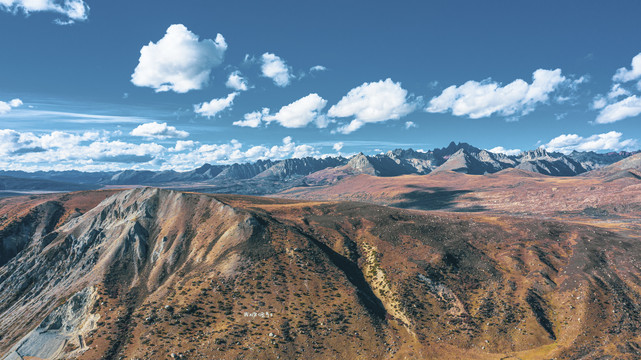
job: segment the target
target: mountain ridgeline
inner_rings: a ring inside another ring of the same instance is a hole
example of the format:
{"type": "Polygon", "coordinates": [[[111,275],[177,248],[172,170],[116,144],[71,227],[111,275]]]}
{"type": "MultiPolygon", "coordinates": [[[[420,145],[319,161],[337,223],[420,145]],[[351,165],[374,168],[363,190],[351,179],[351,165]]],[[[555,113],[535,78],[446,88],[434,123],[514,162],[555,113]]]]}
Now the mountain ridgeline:
{"type": "Polygon", "coordinates": [[[211,192],[226,192],[258,195],[275,193],[296,186],[319,185],[329,184],[348,176],[363,174],[384,177],[414,174],[419,175],[449,171],[474,175],[492,174],[507,169],[514,168],[551,176],[574,176],[605,167],[631,156],[634,152],[613,152],[609,153],[575,152],[568,154],[549,152],[542,148],[521,153],[517,155],[507,155],[480,149],[465,143],[451,143],[447,147],[426,151],[416,151],[412,149],[398,149],[375,155],[357,154],[347,158],[341,156],[318,158],[309,157],[280,160],[262,160],[252,163],[225,165],[205,164],[191,171],[182,172],[170,171],[129,170],[114,172],[51,171],[45,172],[0,171],[0,192],[36,190],[55,191],[67,190],[94,189],[106,186],[133,185],[158,186],[181,189],[190,189],[211,192]],[[22,189],[20,183],[29,184],[28,188],[22,189]]]}

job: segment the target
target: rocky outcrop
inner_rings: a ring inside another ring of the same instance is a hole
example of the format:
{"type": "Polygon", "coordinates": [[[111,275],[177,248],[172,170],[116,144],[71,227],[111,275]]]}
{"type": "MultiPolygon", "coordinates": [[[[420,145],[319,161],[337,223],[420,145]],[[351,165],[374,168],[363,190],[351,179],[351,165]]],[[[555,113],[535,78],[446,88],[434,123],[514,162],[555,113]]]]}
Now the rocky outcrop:
{"type": "Polygon", "coordinates": [[[319,159],[309,157],[304,158],[288,159],[277,162],[272,166],[258,174],[255,178],[258,179],[286,180],[291,178],[305,176],[324,169],[340,166],[345,164],[347,160],[341,157],[330,157],[319,159]]]}
{"type": "MultiPolygon", "coordinates": [[[[111,295],[154,291],[166,281],[167,277],[187,262],[201,262],[207,257],[209,265],[221,260],[223,253],[211,254],[211,241],[223,235],[227,230],[237,228],[246,222],[246,217],[212,198],[149,188],[141,188],[122,192],[107,199],[86,213],[71,220],[54,230],[56,216],[39,215],[40,223],[26,222],[22,229],[0,239],[6,244],[19,236],[26,244],[15,261],[11,261],[0,268],[0,344],[7,341],[16,341],[25,329],[30,329],[42,314],[47,315],[54,309],[52,299],[70,296],[78,291],[78,287],[101,283],[107,293],[111,295]],[[216,226],[210,231],[203,233],[197,229],[197,225],[206,221],[213,221],[216,226]]],[[[55,204],[46,203],[36,210],[55,212],[55,204]]],[[[250,225],[249,230],[238,234],[238,239],[245,239],[252,234],[250,225]]],[[[234,249],[229,247],[227,254],[234,249]]]]}
{"type": "Polygon", "coordinates": [[[63,209],[59,202],[49,201],[30,210],[26,216],[17,218],[0,230],[0,266],[4,265],[12,259],[31,244],[43,247],[51,240],[52,235],[51,233],[63,214],[63,209]]]}
{"type": "Polygon", "coordinates": [[[520,155],[518,159],[519,163],[515,168],[540,173],[545,175],[558,176],[573,176],[583,173],[587,171],[580,163],[568,157],[558,153],[548,153],[544,148],[538,148],[540,149],[526,152],[520,155]]]}
{"type": "Polygon", "coordinates": [[[602,153],[597,153],[592,151],[584,152],[580,152],[575,150],[566,156],[578,162],[582,165],[582,167],[589,171],[602,168],[625,159],[638,153],[639,152],[630,152],[626,151],[602,153]]]}
{"type": "Polygon", "coordinates": [[[73,295],[73,296],[63,304],[55,309],[32,331],[22,339],[9,352],[4,360],[22,360],[28,357],[32,357],[40,359],[48,359],[71,358],[82,354],[87,348],[85,338],[88,333],[96,328],[100,315],[91,312],[97,297],[97,293],[95,287],[89,287],[73,295]]]}
{"type": "Polygon", "coordinates": [[[267,160],[260,160],[254,163],[240,164],[234,164],[226,168],[219,173],[215,178],[215,180],[236,180],[247,179],[252,178],[274,165],[273,161],[267,160]]]}

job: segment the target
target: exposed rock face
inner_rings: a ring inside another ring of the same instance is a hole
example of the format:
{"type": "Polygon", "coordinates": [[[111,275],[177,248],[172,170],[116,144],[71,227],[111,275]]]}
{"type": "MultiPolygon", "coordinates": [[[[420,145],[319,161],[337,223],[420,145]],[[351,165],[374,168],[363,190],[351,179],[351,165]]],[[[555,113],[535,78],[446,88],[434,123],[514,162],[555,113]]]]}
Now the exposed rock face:
{"type": "MultiPolygon", "coordinates": [[[[32,233],[20,255],[0,268],[0,333],[4,335],[0,342],[13,341],[36,321],[39,314],[45,314],[52,310],[55,300],[72,294],[88,285],[100,284],[109,295],[125,294],[132,291],[146,292],[155,290],[188,258],[206,256],[209,242],[194,234],[199,220],[215,216],[220,225],[206,236],[222,234],[226,231],[237,231],[235,242],[252,233],[245,231],[247,220],[245,216],[239,216],[230,208],[209,197],[192,197],[179,193],[148,188],[123,192],[106,200],[85,214],[71,219],[64,225],[54,230],[42,224],[42,231],[22,231],[23,236],[32,233]],[[196,246],[198,240],[207,242],[200,244],[206,248],[196,246]],[[25,318],[24,313],[33,315],[25,318]],[[196,215],[196,221],[189,221],[196,215]]],[[[223,253],[210,257],[210,261],[215,261],[223,253]]]]}
{"type": "Polygon", "coordinates": [[[219,166],[207,164],[206,164],[185,174],[185,179],[188,181],[203,181],[212,179],[222,172],[225,167],[223,166],[219,166]]]}
{"type": "MultiPolygon", "coordinates": [[[[197,194],[147,188],[119,192],[80,215],[56,223],[55,227],[28,241],[26,247],[0,269],[0,354],[12,359],[19,355],[46,358],[76,357],[80,359],[163,358],[170,354],[192,358],[358,358],[557,358],[609,356],[624,358],[641,330],[641,297],[636,290],[641,273],[636,265],[641,249],[637,234],[630,230],[618,231],[572,223],[513,217],[419,212],[355,203],[313,203],[251,197],[197,194]]],[[[65,201],[75,201],[72,193],[65,201]]]]}
{"type": "Polygon", "coordinates": [[[360,173],[361,174],[373,175],[374,176],[378,175],[377,171],[372,163],[368,157],[361,152],[350,159],[347,165],[347,167],[351,169],[356,174],[360,173]]]}
{"type": "Polygon", "coordinates": [[[641,154],[634,155],[619,161],[609,166],[606,170],[641,170],[641,154]]]}
{"type": "Polygon", "coordinates": [[[584,168],[588,170],[592,170],[599,169],[612,164],[616,162],[620,161],[639,152],[627,152],[627,151],[603,153],[596,153],[591,151],[587,152],[582,152],[574,151],[567,156],[580,163],[584,168]]]}
{"type": "Polygon", "coordinates": [[[0,267],[8,262],[32,242],[40,242],[41,246],[46,246],[46,242],[51,241],[51,233],[63,214],[62,206],[56,202],[51,201],[40,205],[32,209],[24,217],[20,218],[4,227],[0,232],[0,267]]]}
{"type": "Polygon", "coordinates": [[[280,180],[290,179],[297,176],[304,176],[327,168],[340,166],[345,164],[347,160],[341,157],[337,158],[330,157],[328,158],[318,159],[310,157],[298,159],[288,159],[277,162],[272,166],[258,174],[255,178],[262,178],[280,180]]]}
{"type": "Polygon", "coordinates": [[[512,164],[498,162],[495,155],[485,151],[482,151],[477,154],[470,154],[465,149],[461,149],[452,155],[440,166],[434,170],[434,172],[447,171],[451,171],[478,175],[486,173],[494,173],[508,167],[512,164]]]}
{"type": "Polygon", "coordinates": [[[398,164],[407,163],[410,167],[414,168],[417,174],[425,174],[429,173],[437,166],[438,160],[433,152],[418,152],[410,148],[406,150],[402,149],[397,149],[386,153],[386,156],[393,160],[398,164]]]}
{"type": "Polygon", "coordinates": [[[9,360],[21,360],[27,357],[33,357],[41,359],[50,359],[69,358],[80,355],[87,350],[85,338],[88,333],[96,329],[99,315],[90,311],[96,300],[97,296],[96,288],[88,287],[72,296],[68,301],[55,309],[32,331],[22,339],[12,348],[4,359],[9,360]]]}
{"type": "Polygon", "coordinates": [[[626,158],[608,166],[599,169],[588,174],[588,176],[605,178],[608,181],[612,181],[623,178],[628,178],[636,180],[641,180],[641,154],[637,154],[626,158]]]}
{"type": "Polygon", "coordinates": [[[258,162],[250,164],[234,164],[226,168],[217,175],[214,179],[221,180],[232,180],[245,179],[252,178],[269,168],[273,165],[273,162],[260,160],[258,162]]]}
{"type": "Polygon", "coordinates": [[[540,173],[545,175],[560,176],[573,176],[583,173],[587,171],[580,163],[564,155],[556,153],[549,153],[543,148],[538,149],[533,151],[529,151],[522,154],[519,159],[519,165],[515,166],[519,169],[540,173]]]}

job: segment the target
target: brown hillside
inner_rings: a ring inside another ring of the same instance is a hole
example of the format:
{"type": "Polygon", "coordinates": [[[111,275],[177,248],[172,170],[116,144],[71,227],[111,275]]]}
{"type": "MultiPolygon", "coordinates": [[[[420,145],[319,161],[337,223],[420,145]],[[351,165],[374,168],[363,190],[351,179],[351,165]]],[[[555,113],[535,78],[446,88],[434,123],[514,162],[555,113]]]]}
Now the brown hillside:
{"type": "Polygon", "coordinates": [[[82,359],[156,358],[223,359],[250,358],[371,359],[438,358],[447,359],[554,358],[563,359],[613,356],[622,359],[638,359],[641,297],[638,262],[641,247],[636,236],[584,225],[482,214],[447,214],[398,209],[358,203],[328,203],[289,201],[264,198],[186,193],[146,188],[120,192],[42,236],[30,238],[25,248],[0,269],[0,352],[10,357],[74,357],[82,359]]]}

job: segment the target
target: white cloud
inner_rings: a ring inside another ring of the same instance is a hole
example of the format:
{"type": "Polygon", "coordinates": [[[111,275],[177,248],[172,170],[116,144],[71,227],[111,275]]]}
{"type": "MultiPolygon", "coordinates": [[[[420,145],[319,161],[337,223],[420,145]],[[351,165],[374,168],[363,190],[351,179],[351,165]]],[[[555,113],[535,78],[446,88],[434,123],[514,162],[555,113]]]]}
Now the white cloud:
{"type": "Polygon", "coordinates": [[[450,110],[454,116],[467,116],[473,119],[488,117],[494,114],[505,116],[524,115],[534,110],[538,103],[547,103],[551,94],[565,84],[572,88],[585,81],[583,77],[575,81],[570,81],[561,75],[561,69],[552,70],[538,69],[533,74],[533,80],[530,85],[522,79],[518,79],[504,86],[498,83],[487,80],[481,82],[469,81],[460,86],[451,86],[447,88],[438,96],[431,99],[426,111],[433,113],[444,113],[450,110]]]}
{"type": "Polygon", "coordinates": [[[333,149],[338,152],[344,147],[344,143],[342,142],[338,142],[333,145],[333,149]]]}
{"type": "Polygon", "coordinates": [[[610,91],[607,96],[610,99],[616,99],[620,97],[621,96],[626,96],[630,95],[630,92],[621,86],[621,84],[613,84],[613,85],[610,91]]]}
{"type": "Polygon", "coordinates": [[[247,81],[242,75],[239,71],[234,71],[229,75],[228,80],[227,80],[225,85],[229,88],[233,89],[237,91],[244,91],[248,90],[248,86],[247,81]]]}
{"type": "Polygon", "coordinates": [[[640,53],[633,57],[631,64],[631,69],[623,68],[618,69],[613,77],[613,81],[618,82],[627,82],[636,80],[641,78],[641,53],[640,53]]]}
{"type": "Polygon", "coordinates": [[[154,88],[156,92],[173,91],[179,93],[185,93],[191,90],[199,90],[208,84],[212,68],[221,64],[227,47],[225,40],[222,35],[218,34],[215,40],[207,39],[200,41],[198,37],[181,24],[173,24],[167,30],[165,36],[156,43],[151,42],[141,48],[139,62],[131,78],[132,83],[137,86],[154,88]]]}
{"type": "Polygon", "coordinates": [[[490,152],[498,154],[504,154],[509,156],[516,155],[520,154],[523,151],[519,149],[507,149],[501,146],[498,146],[488,150],[490,152]]]}
{"type": "Polygon", "coordinates": [[[60,170],[77,169],[91,171],[103,170],[107,168],[113,168],[115,163],[126,164],[124,168],[131,168],[132,163],[148,162],[163,152],[164,148],[157,144],[135,144],[118,141],[108,141],[109,133],[87,132],[78,134],[56,131],[39,135],[31,132],[20,132],[9,129],[0,130],[0,162],[1,169],[36,171],[34,170],[60,170]]]}
{"type": "Polygon", "coordinates": [[[261,111],[257,111],[245,114],[243,120],[235,121],[232,125],[256,128],[262,123],[278,122],[281,126],[288,128],[301,128],[313,123],[319,128],[323,128],[327,126],[330,120],[321,112],[328,102],[316,93],[312,93],[287,105],[282,107],[276,114],[270,115],[270,110],[264,107],[261,111]]]}
{"type": "MultiPolygon", "coordinates": [[[[641,52],[632,59],[630,70],[624,67],[618,69],[612,79],[614,83],[606,96],[601,95],[597,95],[591,104],[591,108],[600,111],[596,118],[595,123],[600,124],[608,124],[641,114],[641,98],[623,87],[622,83],[633,81],[641,79],[641,52]],[[623,99],[619,100],[622,96],[623,99]]],[[[641,80],[637,84],[637,89],[641,92],[641,80]]]]}
{"type": "Polygon", "coordinates": [[[264,76],[272,79],[277,86],[284,87],[288,85],[293,77],[290,73],[291,69],[287,65],[284,60],[274,54],[270,53],[264,53],[261,58],[262,62],[261,68],[263,77],[264,76]]]}
{"type": "Polygon", "coordinates": [[[22,105],[23,105],[23,103],[20,99],[16,98],[9,101],[9,105],[13,108],[18,107],[22,105]]]}
{"type": "Polygon", "coordinates": [[[412,121],[406,121],[405,124],[405,129],[408,129],[415,128],[418,126],[412,121]]]}
{"type": "Polygon", "coordinates": [[[169,151],[174,152],[180,152],[192,149],[196,144],[197,143],[191,140],[178,140],[173,148],[170,148],[169,151]]]}
{"type": "Polygon", "coordinates": [[[263,119],[269,122],[274,121],[278,122],[281,126],[289,128],[299,128],[304,127],[313,122],[320,128],[327,126],[327,120],[321,113],[322,109],[326,106],[327,101],[315,93],[312,93],[288,105],[284,106],[275,114],[271,116],[267,116],[263,119]]]}
{"type": "Polygon", "coordinates": [[[310,68],[310,72],[316,72],[325,71],[328,69],[324,66],[320,65],[317,65],[310,68]]]}
{"type": "Polygon", "coordinates": [[[9,129],[2,129],[0,132],[0,155],[9,155],[19,153],[41,152],[46,150],[51,149],[75,146],[84,141],[91,141],[100,139],[100,133],[91,131],[85,132],[79,135],[60,131],[56,131],[39,136],[31,132],[20,132],[9,129]]]}
{"type": "Polygon", "coordinates": [[[269,115],[269,108],[264,108],[260,111],[257,111],[245,114],[244,119],[233,122],[233,125],[238,126],[255,128],[259,127],[265,117],[269,115]]]}
{"type": "Polygon", "coordinates": [[[6,114],[14,108],[21,106],[23,103],[20,99],[16,98],[14,99],[13,99],[8,102],[0,101],[0,115],[6,114]]]}
{"type": "Polygon", "coordinates": [[[368,123],[374,123],[381,122],[393,119],[398,119],[410,113],[415,110],[417,103],[413,102],[408,99],[408,91],[402,88],[400,83],[394,83],[390,78],[376,82],[365,83],[349,91],[337,104],[332,106],[328,111],[328,115],[332,117],[355,117],[350,123],[337,129],[340,133],[347,134],[353,132],[368,123]]]}
{"type": "Polygon", "coordinates": [[[311,145],[303,144],[304,145],[299,145],[295,147],[293,152],[292,154],[292,158],[301,158],[318,156],[319,154],[317,150],[312,146],[311,145]]]}
{"type": "Polygon", "coordinates": [[[543,146],[546,150],[553,152],[560,152],[566,154],[570,153],[575,150],[580,151],[617,151],[631,148],[637,144],[637,140],[631,139],[621,140],[622,133],[614,131],[611,132],[593,135],[586,138],[580,136],[576,134],[566,134],[558,136],[543,146]]]}
{"type": "Polygon", "coordinates": [[[64,21],[59,19],[55,20],[56,24],[65,25],[71,24],[75,21],[83,21],[87,19],[89,10],[88,5],[82,0],[0,0],[0,9],[14,13],[21,11],[27,14],[34,12],[54,12],[65,16],[69,19],[64,21]]]}
{"type": "Polygon", "coordinates": [[[143,137],[151,139],[184,138],[190,135],[187,131],[178,130],[173,126],[168,126],[167,123],[162,123],[152,122],[150,123],[142,124],[137,127],[130,132],[130,135],[135,136],[143,137]]]}
{"type": "Polygon", "coordinates": [[[633,117],[641,114],[641,98],[635,95],[633,95],[614,103],[608,105],[602,108],[602,109],[597,117],[595,122],[599,124],[605,124],[615,122],[629,117],[633,117]]]}
{"type": "Polygon", "coordinates": [[[599,95],[595,97],[591,105],[591,108],[594,109],[601,109],[607,106],[608,102],[606,98],[601,95],[599,95]]]}
{"type": "Polygon", "coordinates": [[[224,110],[231,107],[235,98],[239,94],[238,92],[234,92],[229,94],[226,98],[213,99],[209,102],[194,105],[194,112],[207,117],[213,117],[224,110]]]}

